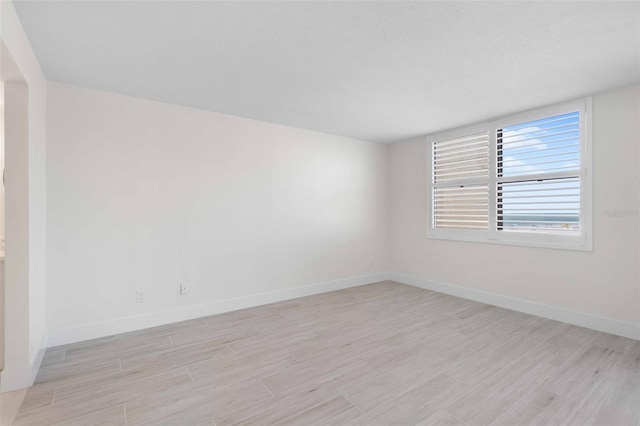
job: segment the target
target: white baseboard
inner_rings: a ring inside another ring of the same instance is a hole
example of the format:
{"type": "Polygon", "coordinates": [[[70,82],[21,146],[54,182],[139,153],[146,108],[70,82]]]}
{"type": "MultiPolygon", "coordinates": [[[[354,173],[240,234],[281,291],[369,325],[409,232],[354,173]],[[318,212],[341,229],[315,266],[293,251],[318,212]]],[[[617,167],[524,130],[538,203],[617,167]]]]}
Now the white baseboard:
{"type": "Polygon", "coordinates": [[[317,283],[268,292],[193,305],[167,310],[101,322],[92,323],[70,328],[48,331],[48,341],[50,346],[55,346],[98,338],[197,318],[242,309],[283,301],[316,294],[353,287],[388,280],[389,273],[384,272],[317,283]]]}
{"type": "Polygon", "coordinates": [[[640,324],[622,321],[606,317],[597,316],[550,305],[543,304],[489,292],[429,280],[412,276],[391,272],[388,279],[401,283],[484,303],[512,310],[571,324],[633,339],[640,340],[640,324]]]}
{"type": "MultiPolygon", "coordinates": [[[[387,280],[392,280],[397,282],[501,307],[621,336],[640,340],[640,324],[636,324],[598,316],[502,295],[434,281],[392,272],[379,273],[352,277],[234,298],[227,299],[112,320],[87,324],[75,327],[49,331],[48,336],[49,346],[55,346],[103,337],[231,311],[273,303],[387,280]]],[[[3,372],[3,390],[5,388],[3,372]]]]}
{"type": "Polygon", "coordinates": [[[39,347],[32,357],[28,366],[6,366],[0,376],[0,393],[8,392],[29,387],[34,383],[48,344],[46,333],[42,338],[39,347]]]}

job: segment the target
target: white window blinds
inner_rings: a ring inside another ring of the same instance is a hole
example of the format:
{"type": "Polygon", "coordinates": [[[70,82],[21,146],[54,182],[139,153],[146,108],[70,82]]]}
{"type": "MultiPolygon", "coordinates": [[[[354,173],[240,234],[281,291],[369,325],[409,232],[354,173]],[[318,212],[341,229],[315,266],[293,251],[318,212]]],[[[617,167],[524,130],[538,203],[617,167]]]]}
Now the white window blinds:
{"type": "Polygon", "coordinates": [[[497,129],[496,139],[497,147],[497,185],[496,192],[497,230],[513,232],[562,233],[580,233],[580,121],[579,112],[572,112],[538,120],[497,129]]]}
{"type": "Polygon", "coordinates": [[[488,131],[476,134],[437,142],[432,144],[433,219],[432,227],[436,228],[453,229],[487,229],[489,225],[488,217],[489,211],[489,136],[488,131]]]}

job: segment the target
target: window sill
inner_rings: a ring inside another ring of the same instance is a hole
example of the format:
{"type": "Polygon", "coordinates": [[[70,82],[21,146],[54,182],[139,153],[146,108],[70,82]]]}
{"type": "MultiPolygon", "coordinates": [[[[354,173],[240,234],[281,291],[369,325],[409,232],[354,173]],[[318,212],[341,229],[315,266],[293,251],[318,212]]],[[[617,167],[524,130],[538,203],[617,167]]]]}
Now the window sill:
{"type": "Polygon", "coordinates": [[[562,250],[577,251],[592,252],[593,248],[591,244],[587,243],[586,245],[571,244],[571,245],[548,242],[516,241],[479,238],[443,236],[437,235],[428,235],[427,238],[436,240],[465,242],[476,243],[481,243],[503,245],[536,248],[555,249],[562,250]]]}

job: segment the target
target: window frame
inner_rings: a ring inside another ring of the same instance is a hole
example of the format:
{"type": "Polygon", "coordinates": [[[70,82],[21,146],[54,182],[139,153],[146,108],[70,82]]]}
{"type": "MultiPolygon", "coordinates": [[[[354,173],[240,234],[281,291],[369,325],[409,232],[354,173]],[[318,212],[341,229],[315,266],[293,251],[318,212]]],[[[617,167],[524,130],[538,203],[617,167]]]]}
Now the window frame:
{"type": "Polygon", "coordinates": [[[584,251],[593,251],[592,231],[592,97],[586,97],[580,99],[518,113],[482,123],[477,123],[430,135],[426,137],[427,155],[427,237],[433,239],[500,244],[584,251]],[[580,233],[576,235],[563,235],[526,232],[514,232],[497,230],[497,184],[510,178],[497,178],[497,130],[507,127],[567,113],[579,111],[580,135],[580,169],[574,174],[580,178],[580,233]],[[441,229],[433,228],[433,191],[435,186],[433,182],[433,143],[482,132],[489,132],[489,222],[487,230],[458,229],[441,229]]]}

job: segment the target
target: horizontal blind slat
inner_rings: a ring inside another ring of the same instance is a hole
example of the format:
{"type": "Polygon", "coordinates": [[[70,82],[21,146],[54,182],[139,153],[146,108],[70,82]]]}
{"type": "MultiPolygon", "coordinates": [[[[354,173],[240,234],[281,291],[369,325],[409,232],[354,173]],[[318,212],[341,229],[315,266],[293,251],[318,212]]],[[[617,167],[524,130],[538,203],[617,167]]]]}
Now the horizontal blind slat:
{"type": "Polygon", "coordinates": [[[489,175],[489,136],[487,131],[481,133],[473,134],[447,140],[433,142],[432,147],[432,180],[434,184],[439,184],[458,181],[462,182],[474,179],[488,179],[489,175]]]}
{"type": "MultiPolygon", "coordinates": [[[[527,162],[527,165],[542,164],[549,164],[549,163],[566,161],[577,160],[576,155],[577,153],[579,156],[579,150],[573,150],[561,153],[556,153],[533,156],[529,156],[519,155],[518,158],[512,158],[505,160],[499,161],[499,164],[506,165],[508,166],[509,163],[517,162],[519,163],[523,162],[527,162]],[[531,160],[537,160],[543,158],[555,158],[564,157],[566,156],[571,156],[571,158],[560,159],[556,161],[552,161],[532,162],[531,160]]],[[[547,152],[546,150],[542,152],[547,152]]]]}
{"type": "Polygon", "coordinates": [[[489,190],[488,185],[462,185],[455,187],[434,188],[432,194],[432,206],[433,210],[432,215],[432,225],[434,228],[453,229],[488,229],[489,219],[489,190]]]}
{"type": "MultiPolygon", "coordinates": [[[[545,128],[544,130],[540,129],[532,131],[520,133],[516,135],[504,135],[503,138],[505,144],[516,142],[520,141],[521,139],[514,141],[508,141],[509,139],[520,138],[521,136],[547,132],[552,130],[562,128],[571,127],[573,128],[559,131],[555,131],[550,134],[543,136],[547,137],[555,135],[578,132],[579,130],[578,123],[570,123],[563,125],[545,128]]],[[[503,133],[508,133],[508,130],[503,133]]]]}
{"type": "MultiPolygon", "coordinates": [[[[563,138],[555,139],[547,141],[541,141],[539,137],[529,138],[523,139],[516,141],[510,142],[508,143],[503,141],[503,145],[507,145],[516,143],[517,142],[521,144],[518,148],[522,149],[523,148],[529,148],[535,146],[539,146],[543,145],[547,146],[553,144],[563,142],[570,140],[575,140],[579,139],[579,136],[570,136],[563,138]],[[536,141],[538,142],[526,143],[522,143],[530,141],[536,141]]],[[[553,134],[548,137],[554,136],[553,134]]],[[[537,149],[540,150],[540,148],[537,149]]]]}
{"type": "Polygon", "coordinates": [[[540,125],[545,125],[556,122],[565,120],[569,120],[574,119],[579,116],[579,112],[575,111],[577,112],[573,112],[556,116],[548,117],[528,122],[509,125],[509,126],[504,128],[516,130],[529,126],[533,123],[540,125]]]}
{"type": "Polygon", "coordinates": [[[580,233],[581,223],[580,203],[581,191],[580,179],[576,176],[572,178],[522,181],[514,183],[498,183],[496,188],[497,194],[497,230],[511,232],[533,232],[575,234],[580,233]]]}

